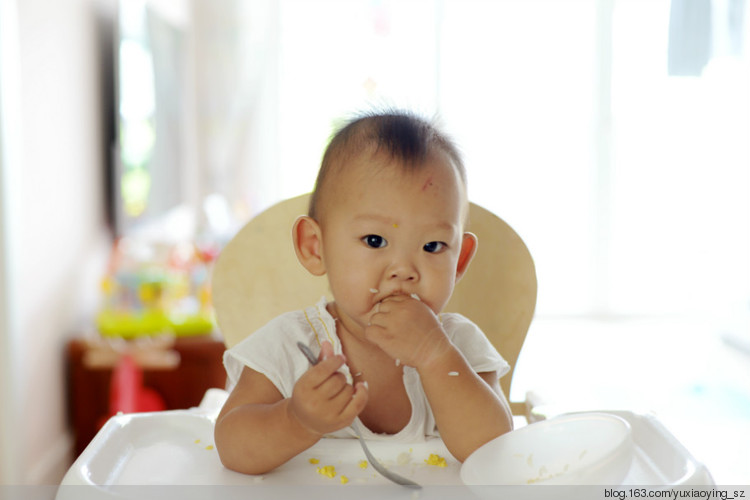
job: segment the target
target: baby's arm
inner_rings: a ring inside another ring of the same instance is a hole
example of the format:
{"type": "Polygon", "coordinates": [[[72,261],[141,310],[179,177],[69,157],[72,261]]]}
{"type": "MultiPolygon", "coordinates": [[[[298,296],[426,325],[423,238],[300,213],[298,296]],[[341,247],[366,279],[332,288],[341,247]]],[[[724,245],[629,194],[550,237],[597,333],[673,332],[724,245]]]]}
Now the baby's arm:
{"type": "Polygon", "coordinates": [[[314,444],[325,434],[347,426],[367,403],[367,392],[365,386],[359,385],[355,388],[346,383],[345,376],[337,371],[344,362],[343,356],[333,356],[330,344],[324,343],[324,348],[321,352],[322,361],[307,371],[296,383],[291,397],[285,399],[267,377],[249,368],[245,368],[236,386],[229,396],[217,419],[215,427],[215,442],[222,463],[229,469],[248,474],[262,474],[279,466],[314,444]]]}
{"type": "Polygon", "coordinates": [[[484,443],[512,429],[512,416],[507,402],[500,389],[496,372],[477,374],[455,345],[450,341],[435,314],[423,302],[405,297],[399,297],[382,302],[371,317],[371,323],[366,330],[366,336],[394,358],[417,369],[443,441],[454,456],[461,462],[484,443]]]}
{"type": "Polygon", "coordinates": [[[435,358],[433,362],[418,369],[423,386],[434,415],[441,437],[450,451],[458,460],[463,461],[474,451],[486,442],[512,429],[512,418],[509,406],[499,386],[497,372],[475,373],[462,355],[454,346],[450,345],[441,356],[435,358]]]}

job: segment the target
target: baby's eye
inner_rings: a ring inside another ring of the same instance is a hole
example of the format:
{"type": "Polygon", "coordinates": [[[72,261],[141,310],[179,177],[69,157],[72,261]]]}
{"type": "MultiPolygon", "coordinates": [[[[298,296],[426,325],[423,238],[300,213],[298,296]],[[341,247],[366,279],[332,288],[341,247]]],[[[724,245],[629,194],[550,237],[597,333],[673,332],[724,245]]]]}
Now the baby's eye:
{"type": "Polygon", "coordinates": [[[445,249],[446,245],[442,242],[435,241],[425,244],[423,248],[426,252],[431,253],[436,253],[441,251],[445,249]]]}
{"type": "Polygon", "coordinates": [[[382,248],[387,245],[387,241],[382,236],[371,234],[362,238],[362,241],[368,246],[372,248],[382,248]]]}

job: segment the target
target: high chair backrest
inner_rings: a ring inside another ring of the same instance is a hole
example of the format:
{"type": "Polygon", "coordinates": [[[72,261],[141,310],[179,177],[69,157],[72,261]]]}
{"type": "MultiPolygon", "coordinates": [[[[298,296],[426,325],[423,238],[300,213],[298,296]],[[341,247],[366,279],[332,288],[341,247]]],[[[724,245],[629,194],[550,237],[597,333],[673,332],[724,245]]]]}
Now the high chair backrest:
{"type": "MultiPolygon", "coordinates": [[[[297,217],[307,212],[309,194],[279,202],[250,220],[223,249],[215,265],[212,284],[213,303],[218,324],[227,346],[231,347],[280,314],[310,306],[323,296],[331,298],[326,278],[313,276],[297,261],[292,242],[292,226],[297,217]]],[[[509,397],[511,383],[517,360],[535,309],[537,290],[535,267],[528,249],[514,230],[498,217],[473,202],[470,207],[469,230],[477,235],[479,243],[477,253],[467,272],[455,288],[453,295],[445,310],[449,312],[459,312],[476,323],[511,366],[511,372],[499,380],[503,391],[509,397]]]]}

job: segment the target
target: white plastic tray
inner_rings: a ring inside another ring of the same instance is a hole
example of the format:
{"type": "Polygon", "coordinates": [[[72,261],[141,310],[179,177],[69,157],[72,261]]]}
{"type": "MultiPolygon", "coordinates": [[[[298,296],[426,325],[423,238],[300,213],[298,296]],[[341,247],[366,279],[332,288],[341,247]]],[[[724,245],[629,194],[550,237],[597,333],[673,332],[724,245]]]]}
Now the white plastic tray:
{"type": "MultiPolygon", "coordinates": [[[[350,485],[382,485],[390,484],[370,467],[359,468],[364,456],[358,442],[353,439],[323,439],[311,448],[270,473],[260,476],[248,476],[227,470],[221,464],[213,442],[214,414],[191,410],[114,416],[112,417],[71,467],[62,481],[62,485],[88,485],[105,492],[110,486],[130,485],[341,485],[341,475],[346,476],[350,485]],[[317,468],[333,464],[337,473],[333,479],[317,473],[317,468]],[[319,460],[317,464],[310,463],[310,458],[319,460]]],[[[689,453],[653,416],[621,411],[613,411],[631,423],[636,451],[631,468],[623,483],[627,485],[712,485],[713,481],[705,467],[694,459],[689,453]]],[[[389,468],[424,485],[460,485],[460,463],[452,457],[440,439],[432,439],[423,443],[407,444],[370,441],[372,452],[389,468]],[[446,467],[439,467],[424,463],[431,453],[446,458],[446,467]]]]}

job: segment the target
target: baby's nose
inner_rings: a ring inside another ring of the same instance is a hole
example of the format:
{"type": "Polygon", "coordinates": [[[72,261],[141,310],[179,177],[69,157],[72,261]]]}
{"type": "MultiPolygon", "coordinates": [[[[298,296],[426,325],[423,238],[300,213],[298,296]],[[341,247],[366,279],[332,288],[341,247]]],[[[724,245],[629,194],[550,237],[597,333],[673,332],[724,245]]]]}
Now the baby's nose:
{"type": "Polygon", "coordinates": [[[406,260],[402,260],[394,263],[389,270],[389,276],[391,280],[411,281],[415,281],[419,279],[419,274],[415,266],[406,260]]]}

